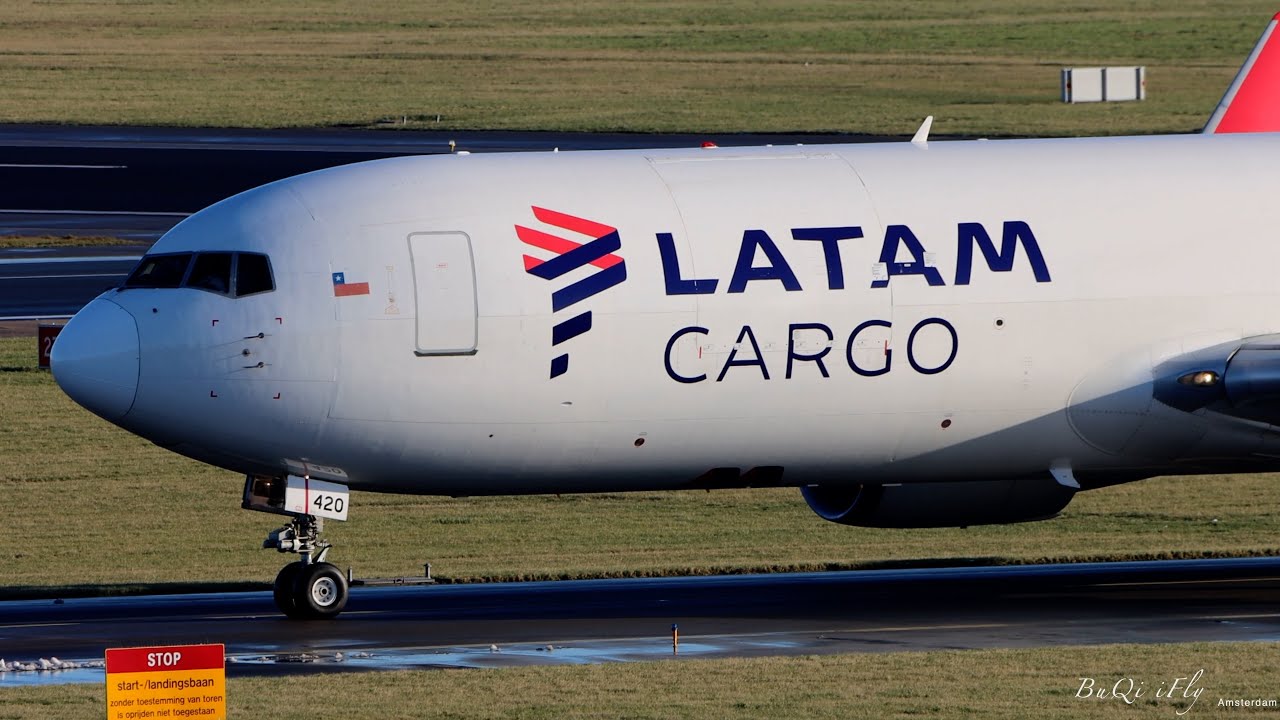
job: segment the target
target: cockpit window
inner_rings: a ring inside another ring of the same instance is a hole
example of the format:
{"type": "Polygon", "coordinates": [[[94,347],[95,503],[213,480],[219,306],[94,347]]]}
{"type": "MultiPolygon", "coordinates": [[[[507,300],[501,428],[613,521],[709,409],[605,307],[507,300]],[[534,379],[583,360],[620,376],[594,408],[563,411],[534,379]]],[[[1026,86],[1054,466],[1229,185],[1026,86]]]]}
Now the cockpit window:
{"type": "Polygon", "coordinates": [[[266,255],[255,253],[208,252],[147,255],[124,283],[123,288],[195,288],[221,294],[239,297],[273,291],[274,284],[270,262],[266,255]]]}
{"type": "Polygon", "coordinates": [[[192,253],[157,255],[145,256],[123,285],[127,288],[176,288],[180,286],[192,258],[192,253]]]}
{"type": "Polygon", "coordinates": [[[247,253],[239,253],[237,258],[236,277],[236,289],[235,293],[237,297],[275,290],[269,261],[266,255],[247,253]]]}
{"type": "Polygon", "coordinates": [[[199,253],[196,258],[185,286],[206,290],[220,294],[229,294],[231,290],[232,258],[232,253],[199,253]]]}

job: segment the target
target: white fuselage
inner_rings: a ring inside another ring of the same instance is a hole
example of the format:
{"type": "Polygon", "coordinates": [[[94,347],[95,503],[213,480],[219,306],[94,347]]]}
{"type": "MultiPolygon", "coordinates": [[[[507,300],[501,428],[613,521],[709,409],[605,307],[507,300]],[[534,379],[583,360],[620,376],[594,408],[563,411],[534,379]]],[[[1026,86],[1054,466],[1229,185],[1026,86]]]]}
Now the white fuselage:
{"type": "Polygon", "coordinates": [[[164,236],[150,252],[251,251],[269,256],[276,290],[239,298],[188,288],[112,290],[94,303],[116,303],[135,319],[139,346],[136,397],[113,422],[180,452],[241,472],[277,473],[300,464],[362,489],[452,495],[671,488],[735,484],[836,485],[1029,476],[1063,464],[1079,474],[1151,474],[1222,468],[1280,453],[1275,435],[1264,425],[1174,410],[1151,399],[1151,369],[1165,359],[1224,342],[1280,332],[1280,179],[1274,170],[1280,135],[1244,135],[439,156],[384,160],[313,173],[259,188],[197,213],[164,236]],[[602,260],[543,278],[533,269],[566,253],[528,242],[548,235],[583,246],[607,232],[616,228],[617,247],[602,260]]]}

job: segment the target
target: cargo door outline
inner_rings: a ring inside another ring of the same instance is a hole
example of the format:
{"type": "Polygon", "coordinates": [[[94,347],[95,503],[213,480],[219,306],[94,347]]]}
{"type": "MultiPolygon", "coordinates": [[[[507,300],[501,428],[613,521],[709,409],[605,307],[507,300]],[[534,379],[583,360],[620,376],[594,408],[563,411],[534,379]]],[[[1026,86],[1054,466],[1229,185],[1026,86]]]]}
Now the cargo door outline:
{"type": "Polygon", "coordinates": [[[469,236],[461,232],[423,232],[409,234],[408,239],[413,272],[416,318],[415,354],[419,356],[454,355],[469,355],[477,352],[478,328],[478,308],[473,255],[469,236]]]}

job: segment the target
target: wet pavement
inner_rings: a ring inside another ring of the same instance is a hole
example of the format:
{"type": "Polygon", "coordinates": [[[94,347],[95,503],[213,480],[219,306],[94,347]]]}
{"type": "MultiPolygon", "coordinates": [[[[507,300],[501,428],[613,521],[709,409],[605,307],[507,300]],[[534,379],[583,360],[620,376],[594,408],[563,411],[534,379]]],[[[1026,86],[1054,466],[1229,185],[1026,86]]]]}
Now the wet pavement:
{"type": "MultiPolygon", "coordinates": [[[[0,658],[29,664],[54,657],[77,664],[100,662],[107,647],[224,642],[229,676],[454,667],[468,668],[644,661],[671,658],[730,657],[1007,647],[1208,641],[1280,641],[1280,558],[928,569],[404,587],[353,588],[347,611],[334,621],[289,622],[277,613],[268,592],[0,602],[0,658]],[[673,647],[672,624],[679,625],[678,648],[673,647]]],[[[0,687],[36,683],[101,682],[102,669],[80,667],[68,670],[0,672],[0,687]]]]}

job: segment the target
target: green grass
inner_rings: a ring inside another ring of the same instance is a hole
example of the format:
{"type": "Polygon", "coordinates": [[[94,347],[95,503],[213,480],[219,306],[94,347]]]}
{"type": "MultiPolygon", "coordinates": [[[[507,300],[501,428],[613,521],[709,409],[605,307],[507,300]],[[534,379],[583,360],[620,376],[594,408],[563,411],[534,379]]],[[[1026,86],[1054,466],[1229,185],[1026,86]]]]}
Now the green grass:
{"type": "MultiPolygon", "coordinates": [[[[716,660],[688,660],[620,665],[531,667],[494,670],[402,671],[370,674],[234,678],[228,681],[228,717],[310,720],[314,718],[594,718],[599,717],[704,719],[782,717],[849,719],[854,718],[1126,718],[1220,717],[1228,710],[1217,706],[1219,699],[1280,699],[1274,679],[1280,674],[1280,658],[1273,643],[1239,644],[1124,645],[1078,648],[954,651],[716,660]],[[1094,678],[1096,686],[1110,687],[1125,677],[1147,685],[1132,707],[1116,699],[1076,698],[1084,678],[1094,678]],[[1200,697],[1155,698],[1157,688],[1204,671],[1191,690],[1200,697]]],[[[0,720],[100,718],[105,710],[101,684],[6,689],[0,720]]],[[[1238,709],[1242,716],[1271,717],[1276,710],[1238,709]]]]}
{"type": "Polygon", "coordinates": [[[837,131],[908,135],[925,114],[935,114],[937,134],[1046,135],[1188,132],[1201,127],[1273,13],[1275,4],[1256,0],[1191,0],[1130,2],[1029,0],[885,2],[692,0],[621,4],[599,0],[552,0],[536,3],[377,0],[356,4],[334,0],[308,2],[304,10],[290,0],[104,3],[81,0],[54,3],[14,0],[0,10],[0,122],[246,126],[376,126],[417,128],[664,131],[837,131]],[[1070,106],[1058,102],[1058,70],[1065,65],[1146,64],[1148,68],[1148,102],[1070,106]]]}
{"type": "MultiPolygon", "coordinates": [[[[890,564],[1009,563],[1275,554],[1280,536],[1280,483],[1274,475],[1161,478],[1081,494],[1060,518],[1048,522],[963,529],[891,530],[852,528],[824,522],[810,512],[794,489],[547,496],[460,499],[355,493],[350,522],[328,524],[328,537],[337,544],[331,559],[365,577],[414,575],[429,561],[436,576],[453,581],[540,579],[875,567],[890,564]]],[[[242,477],[164,451],[83,411],[59,391],[48,373],[36,370],[35,338],[0,338],[0,496],[5,504],[4,536],[22,541],[3,543],[0,597],[248,587],[271,580],[288,558],[260,548],[260,541],[282,518],[239,509],[242,477]]]]}
{"type": "Polygon", "coordinates": [[[148,243],[107,236],[84,236],[74,235],[52,236],[48,235],[30,236],[11,235],[9,236],[0,236],[0,249],[17,248],[46,248],[114,246],[148,243]]]}

